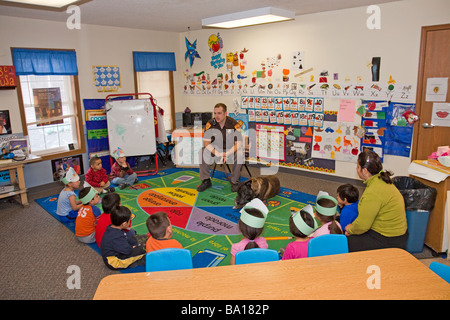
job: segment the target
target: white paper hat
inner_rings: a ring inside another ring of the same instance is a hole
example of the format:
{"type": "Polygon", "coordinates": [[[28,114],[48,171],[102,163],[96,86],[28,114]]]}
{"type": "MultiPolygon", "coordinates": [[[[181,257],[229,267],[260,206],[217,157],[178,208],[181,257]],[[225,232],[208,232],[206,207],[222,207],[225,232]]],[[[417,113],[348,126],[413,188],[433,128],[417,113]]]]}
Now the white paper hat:
{"type": "Polygon", "coordinates": [[[125,157],[125,154],[123,150],[119,147],[117,149],[113,151],[112,155],[116,160],[121,157],[125,157]]]}
{"type": "Polygon", "coordinates": [[[65,184],[67,184],[70,182],[76,182],[80,179],[78,175],[72,167],[70,167],[67,172],[66,171],[65,177],[62,178],[62,182],[65,184]]]}

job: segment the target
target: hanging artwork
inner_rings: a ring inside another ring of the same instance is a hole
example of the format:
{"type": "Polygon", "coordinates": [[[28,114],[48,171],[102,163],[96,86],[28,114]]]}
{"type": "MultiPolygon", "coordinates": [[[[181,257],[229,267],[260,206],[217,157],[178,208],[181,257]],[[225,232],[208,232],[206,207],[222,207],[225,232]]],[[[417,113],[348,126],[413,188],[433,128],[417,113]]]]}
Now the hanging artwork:
{"type": "Polygon", "coordinates": [[[223,41],[219,33],[211,35],[208,39],[208,45],[210,50],[212,54],[211,61],[210,65],[216,69],[223,67],[225,60],[221,55],[221,51],[223,47],[223,41]]]}
{"type": "Polygon", "coordinates": [[[195,40],[192,44],[185,36],[185,40],[187,49],[185,55],[185,59],[186,61],[189,57],[190,65],[192,68],[195,58],[201,58],[196,48],[197,46],[197,40],[195,40]]]}
{"type": "Polygon", "coordinates": [[[119,67],[115,66],[104,66],[98,65],[92,67],[94,80],[94,84],[97,88],[97,92],[117,92],[121,86],[120,71],[119,67]]]}

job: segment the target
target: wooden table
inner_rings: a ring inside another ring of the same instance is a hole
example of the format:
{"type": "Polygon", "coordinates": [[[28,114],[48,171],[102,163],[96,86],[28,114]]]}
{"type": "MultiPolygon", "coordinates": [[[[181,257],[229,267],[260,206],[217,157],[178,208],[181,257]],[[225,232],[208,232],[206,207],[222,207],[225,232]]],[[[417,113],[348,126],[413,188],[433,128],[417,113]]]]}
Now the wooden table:
{"type": "Polygon", "coordinates": [[[0,199],[16,195],[20,195],[22,206],[29,206],[27,195],[27,189],[25,184],[25,180],[23,170],[24,165],[28,163],[39,161],[42,159],[38,156],[31,156],[25,160],[21,161],[14,161],[7,163],[0,163],[0,172],[8,170],[10,178],[11,183],[14,187],[14,191],[8,192],[0,195],[0,199]],[[16,171],[17,173],[17,180],[16,177],[16,171]]]}
{"type": "Polygon", "coordinates": [[[450,285],[430,270],[423,264],[406,251],[398,249],[384,249],[329,256],[253,264],[171,271],[112,275],[104,278],[98,286],[94,299],[142,299],[181,300],[208,299],[221,300],[267,300],[324,299],[450,299],[450,285]],[[377,277],[377,267],[380,276],[379,281],[380,289],[369,289],[367,285],[376,286],[377,282],[372,280],[377,277]]]}

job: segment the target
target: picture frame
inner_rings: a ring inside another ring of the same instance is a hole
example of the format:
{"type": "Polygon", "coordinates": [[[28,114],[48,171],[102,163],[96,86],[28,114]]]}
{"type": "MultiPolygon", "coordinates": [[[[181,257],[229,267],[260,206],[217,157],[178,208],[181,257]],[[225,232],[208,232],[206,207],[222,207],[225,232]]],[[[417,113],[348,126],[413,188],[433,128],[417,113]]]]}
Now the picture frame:
{"type": "Polygon", "coordinates": [[[14,152],[16,155],[16,152],[20,150],[23,152],[23,156],[28,157],[30,154],[30,146],[28,136],[22,136],[24,137],[16,138],[9,140],[9,148],[10,152],[14,152]]]}
{"type": "Polygon", "coordinates": [[[9,110],[0,110],[0,135],[12,134],[11,133],[11,126],[10,119],[9,110]]]}
{"type": "Polygon", "coordinates": [[[82,155],[77,155],[75,156],[65,157],[63,158],[51,160],[52,171],[53,177],[53,181],[60,181],[64,176],[67,171],[70,167],[74,168],[75,172],[79,175],[84,174],[84,169],[82,155]]]}

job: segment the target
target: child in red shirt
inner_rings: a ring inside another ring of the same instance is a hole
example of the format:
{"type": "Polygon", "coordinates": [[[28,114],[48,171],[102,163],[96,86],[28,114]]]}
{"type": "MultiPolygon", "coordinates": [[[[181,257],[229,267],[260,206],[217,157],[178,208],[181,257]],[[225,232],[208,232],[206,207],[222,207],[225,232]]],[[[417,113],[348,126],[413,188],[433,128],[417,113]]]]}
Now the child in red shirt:
{"type": "Polygon", "coordinates": [[[171,238],[173,234],[171,223],[168,216],[166,212],[157,212],[151,215],[150,215],[146,222],[150,235],[146,243],[146,253],[161,249],[170,248],[176,248],[183,249],[182,245],[176,240],[171,238]]]}
{"type": "Polygon", "coordinates": [[[119,194],[115,193],[107,193],[102,199],[102,206],[103,212],[99,218],[96,227],[95,237],[97,245],[100,247],[102,238],[104,233],[106,229],[111,223],[111,218],[110,214],[112,209],[117,206],[120,206],[120,198],[119,194]]]}
{"type": "Polygon", "coordinates": [[[102,168],[102,164],[101,160],[98,156],[94,156],[89,160],[90,167],[85,176],[85,187],[90,186],[94,187],[95,190],[99,193],[104,193],[113,192],[116,190],[112,187],[110,187],[110,182],[106,170],[102,168]]]}

